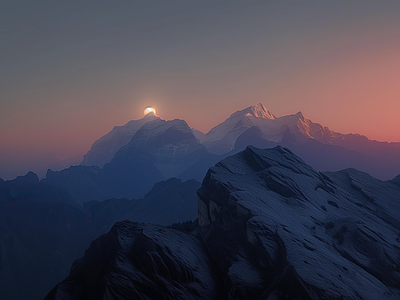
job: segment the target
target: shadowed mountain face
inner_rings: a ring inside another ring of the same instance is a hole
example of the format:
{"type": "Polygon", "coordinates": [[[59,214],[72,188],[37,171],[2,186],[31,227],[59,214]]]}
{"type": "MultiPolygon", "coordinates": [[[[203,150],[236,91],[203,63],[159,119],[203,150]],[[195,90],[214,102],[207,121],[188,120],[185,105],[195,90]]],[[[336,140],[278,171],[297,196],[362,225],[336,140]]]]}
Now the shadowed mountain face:
{"type": "Polygon", "coordinates": [[[197,299],[227,299],[219,287],[223,287],[223,280],[216,271],[214,261],[207,251],[204,241],[198,236],[182,232],[183,231],[147,224],[142,224],[125,221],[115,225],[108,234],[102,236],[93,242],[87,251],[84,258],[75,262],[71,270],[71,275],[54,289],[45,299],[197,299]]]}
{"type": "Polygon", "coordinates": [[[202,185],[194,180],[183,182],[180,179],[172,178],[168,180],[160,182],[154,185],[150,192],[145,195],[143,199],[135,199],[131,200],[125,199],[109,199],[102,202],[96,201],[85,202],[84,206],[85,210],[90,212],[92,225],[96,232],[93,234],[97,235],[109,231],[115,222],[125,220],[133,220],[137,222],[141,222],[164,225],[192,220],[193,222],[197,217],[197,205],[196,190],[202,185]]]}
{"type": "Polygon", "coordinates": [[[42,299],[52,287],[68,275],[72,262],[83,255],[91,240],[108,231],[116,221],[131,220],[165,225],[197,219],[197,203],[196,190],[200,187],[200,183],[194,180],[183,182],[179,179],[173,178],[156,184],[150,192],[142,199],[110,199],[104,202],[92,201],[84,204],[84,209],[75,202],[72,197],[65,189],[39,182],[38,178],[33,172],[7,182],[0,179],[0,289],[1,299],[42,299]]]}
{"type": "Polygon", "coordinates": [[[198,225],[189,226],[165,227],[127,222],[117,223],[110,232],[92,242],[84,257],[74,263],[69,277],[54,288],[45,299],[152,299],[255,299],[362,299],[367,300],[400,298],[400,220],[400,187],[397,177],[393,180],[384,182],[351,168],[337,172],[317,172],[289,150],[279,146],[272,149],[263,150],[251,147],[218,163],[208,171],[198,192],[198,225]]]}
{"type": "Polygon", "coordinates": [[[101,168],[107,163],[111,161],[117,151],[122,147],[129,143],[135,134],[142,126],[148,122],[155,120],[159,118],[152,113],[149,113],[141,119],[137,120],[133,120],[129,122],[123,126],[115,126],[112,131],[102,137],[93,143],[90,151],[85,155],[81,165],[88,166],[97,166],[101,168]]]}
{"type": "Polygon", "coordinates": [[[75,200],[81,205],[86,201],[94,199],[103,200],[114,197],[113,189],[109,185],[108,178],[100,168],[95,166],[72,166],[61,171],[54,171],[48,170],[45,178],[40,181],[43,183],[62,187],[68,190],[75,200]]]}
{"type": "Polygon", "coordinates": [[[204,173],[200,177],[190,174],[184,177],[181,174],[189,169],[199,161],[207,159],[210,155],[204,146],[199,143],[185,121],[181,120],[163,121],[165,120],[157,120],[147,123],[139,130],[128,144],[120,149],[110,163],[104,166],[103,170],[108,176],[113,178],[113,186],[120,191],[119,198],[135,191],[133,197],[140,195],[149,190],[154,183],[161,180],[173,177],[182,177],[185,179],[195,179],[200,181],[204,175],[208,167],[203,167],[204,173]]]}
{"type": "Polygon", "coordinates": [[[218,159],[215,155],[209,154],[206,149],[195,137],[185,121],[179,120],[167,121],[156,119],[145,124],[137,131],[129,143],[119,149],[112,160],[101,169],[95,166],[75,166],[59,172],[48,171],[46,178],[42,182],[66,188],[78,203],[82,204],[87,201],[94,200],[103,200],[111,198],[141,198],[157,182],[173,177],[179,177],[185,179],[191,179],[202,180],[209,166],[215,163],[218,159]]]}
{"type": "MultiPolygon", "coordinates": [[[[398,279],[400,275],[399,235],[400,223],[396,218],[400,212],[399,186],[391,182],[382,182],[364,173],[351,169],[336,172],[318,173],[288,150],[279,147],[269,150],[249,148],[235,156],[228,158],[210,169],[199,192],[199,224],[203,226],[211,226],[228,231],[235,230],[236,226],[244,226],[247,246],[251,245],[263,253],[261,266],[267,266],[282,275],[286,267],[291,271],[293,284],[300,284],[311,299],[334,299],[341,296],[345,299],[397,299],[399,295],[398,279]]],[[[236,265],[245,265],[251,263],[251,252],[243,246],[241,258],[226,269],[226,275],[231,274],[236,265]]],[[[263,286],[262,272],[250,269],[254,277],[258,279],[258,287],[263,286]]],[[[226,254],[217,257],[225,258],[227,265],[238,256],[236,252],[229,258],[226,254]]],[[[240,272],[232,282],[233,287],[240,283],[240,272]]],[[[219,239],[213,239],[215,246],[209,245],[210,249],[218,249],[219,239]]]]}
{"type": "Polygon", "coordinates": [[[21,176],[11,181],[0,182],[0,292],[2,299],[41,299],[51,287],[68,273],[71,262],[82,254],[89,243],[86,234],[90,225],[90,217],[88,213],[83,211],[66,190],[58,187],[40,183],[35,173],[29,173],[25,176],[21,176]]]}

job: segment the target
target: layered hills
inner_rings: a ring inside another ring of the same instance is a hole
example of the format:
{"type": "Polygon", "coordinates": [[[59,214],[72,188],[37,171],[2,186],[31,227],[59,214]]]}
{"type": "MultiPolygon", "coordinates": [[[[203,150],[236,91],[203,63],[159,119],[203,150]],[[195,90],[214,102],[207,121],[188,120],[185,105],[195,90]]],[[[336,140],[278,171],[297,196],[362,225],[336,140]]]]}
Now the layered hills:
{"type": "MultiPolygon", "coordinates": [[[[379,287],[373,278],[361,278],[361,282],[373,282],[372,286],[383,293],[375,296],[396,295],[398,286],[381,274],[388,274],[397,280],[396,244],[391,236],[381,235],[378,230],[387,230],[399,234],[396,217],[400,167],[400,143],[377,142],[356,134],[340,134],[310,120],[300,113],[276,118],[261,103],[237,112],[205,134],[189,127],[184,120],[166,121],[152,114],[117,127],[94,143],[81,164],[59,171],[48,170],[45,178],[40,181],[33,172],[9,181],[0,181],[0,275],[0,293],[14,299],[39,299],[67,274],[73,260],[82,255],[91,240],[108,231],[117,222],[125,220],[165,225],[196,219],[198,208],[200,226],[190,223],[167,228],[126,222],[110,231],[113,248],[103,250],[103,242],[96,242],[96,250],[123,256],[119,251],[138,257],[133,274],[139,278],[135,285],[146,282],[137,296],[152,298],[153,293],[174,295],[175,299],[199,298],[198,293],[209,299],[225,297],[251,299],[260,293],[274,299],[282,297],[309,299],[315,293],[324,298],[317,281],[331,282],[330,290],[339,284],[331,278],[338,269],[311,282],[295,268],[311,271],[290,257],[285,247],[296,248],[300,241],[291,241],[280,228],[285,228],[303,241],[306,249],[320,249],[319,256],[327,258],[336,257],[333,263],[358,273],[362,272],[344,264],[341,258],[345,258],[384,284],[379,287]],[[191,254],[170,245],[162,237],[156,237],[155,231],[167,234],[180,245],[189,244],[191,254]],[[177,261],[173,248],[183,257],[199,256],[208,263],[191,265],[192,260],[177,261]],[[263,216],[275,224],[263,221],[259,231],[252,222],[265,210],[270,211],[263,216]],[[236,200],[242,194],[252,198],[249,205],[237,205],[236,200]],[[139,243],[132,251],[118,246],[119,240],[131,239],[129,248],[139,243]],[[295,228],[308,226],[318,231],[312,236],[295,228]],[[268,213],[278,216],[289,216],[298,223],[290,224],[268,213]],[[366,253],[359,249],[376,242],[380,245],[366,253]],[[265,255],[266,248],[269,252],[268,264],[256,255],[265,255]],[[344,248],[346,234],[355,240],[344,248]],[[197,278],[189,294],[186,289],[193,278],[197,278]],[[147,234],[140,237],[130,234],[131,230],[147,234]],[[247,145],[274,149],[260,151],[247,145]],[[196,200],[196,191],[203,179],[203,185],[196,200]],[[150,255],[151,259],[143,266],[140,262],[150,255]],[[273,197],[255,202],[262,195],[273,197]],[[293,291],[288,294],[283,293],[290,285],[293,291]],[[159,280],[167,282],[160,290],[159,280]],[[368,230],[359,224],[369,224],[368,230]],[[155,250],[162,259],[154,257],[155,250]],[[206,252],[198,253],[197,246],[206,252]],[[169,286],[172,277],[175,287],[169,286]],[[206,293],[204,285],[211,286],[206,293]],[[260,287],[269,285],[268,291],[260,287]],[[240,254],[229,253],[232,249],[240,254]]],[[[90,277],[77,261],[72,269],[93,281],[99,293],[108,288],[98,285],[108,281],[101,270],[96,273],[101,282],[90,277]]],[[[79,288],[88,295],[92,294],[69,277],[71,289],[79,288]]],[[[322,266],[321,259],[307,257],[306,262],[322,266]]],[[[64,281],[49,297],[64,293],[64,281]]],[[[346,291],[350,298],[360,292],[346,291]]],[[[94,262],[83,258],[87,267],[94,262]]]]}
{"type": "Polygon", "coordinates": [[[40,182],[36,174],[30,172],[24,176],[19,176],[14,180],[4,181],[0,179],[0,289],[1,299],[42,299],[52,287],[68,275],[72,262],[83,255],[92,240],[111,229],[116,221],[129,220],[166,225],[197,219],[197,207],[196,190],[200,187],[200,183],[194,180],[184,181],[174,178],[157,183],[142,199],[109,199],[103,202],[95,201],[84,203],[83,207],[77,203],[66,189],[40,182]]]}
{"type": "Polygon", "coordinates": [[[110,231],[92,242],[82,259],[75,261],[67,278],[56,286],[45,299],[273,299],[371,299],[400,299],[400,222],[398,218],[400,211],[400,193],[399,176],[390,181],[382,181],[355,169],[347,169],[336,172],[318,172],[289,150],[280,146],[264,150],[249,146],[244,150],[221,161],[209,169],[198,192],[198,220],[196,224],[167,227],[143,224],[127,221],[116,223],[110,231]]]}

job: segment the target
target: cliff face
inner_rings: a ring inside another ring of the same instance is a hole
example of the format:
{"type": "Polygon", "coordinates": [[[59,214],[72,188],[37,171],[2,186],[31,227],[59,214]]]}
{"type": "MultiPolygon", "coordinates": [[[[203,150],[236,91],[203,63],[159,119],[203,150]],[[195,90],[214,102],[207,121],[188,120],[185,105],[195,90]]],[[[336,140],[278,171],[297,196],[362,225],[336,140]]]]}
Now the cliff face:
{"type": "Polygon", "coordinates": [[[288,150],[281,147],[263,150],[248,146],[244,151],[223,160],[209,170],[198,192],[198,225],[194,226],[186,224],[173,228],[124,222],[116,224],[111,231],[93,242],[83,258],[75,263],[68,278],[53,289],[46,299],[151,299],[383,299],[399,299],[400,295],[400,187],[397,180],[383,182],[364,173],[351,169],[335,172],[317,172],[288,150]]]}
{"type": "MultiPolygon", "coordinates": [[[[242,235],[242,242],[246,241],[241,248],[245,255],[231,252],[231,257],[225,252],[217,259],[226,275],[231,279],[230,287],[244,286],[243,294],[255,290],[249,286],[257,282],[261,293],[270,281],[276,284],[283,278],[295,286],[300,286],[313,299],[398,299],[399,285],[400,248],[399,237],[400,222],[398,218],[400,211],[400,189],[394,182],[383,182],[372,177],[365,173],[350,169],[332,173],[318,173],[287,149],[280,147],[269,150],[262,150],[250,147],[244,151],[224,160],[209,170],[198,193],[199,203],[199,225],[211,227],[210,232],[224,231],[231,232],[239,228],[242,235]],[[251,281],[245,284],[239,274],[252,274],[251,281]],[[256,264],[252,263],[254,253],[258,253],[256,264]],[[272,276],[266,280],[265,275],[272,276]]],[[[236,235],[226,242],[215,237],[207,243],[216,258],[224,244],[240,240],[236,235]]]]}

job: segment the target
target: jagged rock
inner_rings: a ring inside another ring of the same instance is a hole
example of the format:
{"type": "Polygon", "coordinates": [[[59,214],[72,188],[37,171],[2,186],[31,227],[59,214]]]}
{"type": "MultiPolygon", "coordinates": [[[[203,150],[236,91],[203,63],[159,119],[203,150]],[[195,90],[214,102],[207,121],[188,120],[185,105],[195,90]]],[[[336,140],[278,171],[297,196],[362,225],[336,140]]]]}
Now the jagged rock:
{"type": "Polygon", "coordinates": [[[70,276],[51,291],[45,299],[72,299],[71,294],[74,299],[192,299],[224,299],[221,289],[222,283],[214,268],[214,261],[207,253],[205,244],[198,236],[182,232],[178,230],[154,225],[147,225],[125,221],[114,225],[110,232],[95,240],[86,252],[84,257],[73,265],[70,276]]]}
{"type": "MultiPolygon", "coordinates": [[[[222,161],[210,169],[199,192],[199,225],[230,231],[242,227],[243,240],[247,241],[246,247],[252,250],[240,255],[240,265],[253,266],[251,252],[257,252],[264,255],[258,256],[258,270],[262,265],[280,274],[287,268],[291,269],[293,283],[301,286],[311,299],[376,299],[398,299],[400,274],[400,245],[398,237],[400,228],[398,217],[400,213],[400,188],[391,182],[383,182],[364,173],[351,169],[335,172],[319,173],[307,165],[287,149],[279,147],[269,150],[263,150],[249,147],[244,151],[222,161]]],[[[226,262],[225,271],[233,288],[241,284],[242,280],[230,275],[235,273],[231,268],[237,269],[236,253],[229,258],[225,253],[222,261],[226,262]]],[[[258,278],[262,292],[271,280],[263,280],[261,275],[269,273],[262,270],[257,272],[257,268],[252,267],[253,276],[258,278]]],[[[220,241],[214,238],[212,242],[219,246],[220,241]]],[[[210,250],[216,248],[206,240],[210,250]]],[[[248,287],[243,294],[254,289],[248,287]]]]}
{"type": "Polygon", "coordinates": [[[46,299],[167,299],[190,299],[194,297],[212,299],[361,299],[365,300],[386,299],[400,299],[400,220],[400,187],[397,179],[384,182],[353,169],[348,169],[338,172],[317,172],[289,150],[279,146],[272,149],[263,150],[251,147],[218,163],[208,171],[198,192],[198,227],[194,226],[191,232],[127,223],[119,224],[108,234],[93,242],[83,259],[76,262],[69,277],[52,290],[46,299]],[[187,278],[184,285],[175,278],[187,278]],[[170,277],[172,272],[177,272],[174,278],[170,277]],[[149,289],[153,290],[157,294],[150,294],[149,289]]]}

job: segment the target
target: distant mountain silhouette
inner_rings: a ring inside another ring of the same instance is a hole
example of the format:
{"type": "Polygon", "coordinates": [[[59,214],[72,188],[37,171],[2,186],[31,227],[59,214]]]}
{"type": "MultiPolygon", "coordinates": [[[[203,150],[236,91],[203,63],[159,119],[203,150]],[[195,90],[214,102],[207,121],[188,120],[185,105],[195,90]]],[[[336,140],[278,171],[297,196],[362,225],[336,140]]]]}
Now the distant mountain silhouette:
{"type": "Polygon", "coordinates": [[[289,148],[315,168],[322,171],[335,171],[345,168],[353,167],[384,180],[391,179],[400,173],[400,142],[392,143],[373,141],[364,136],[357,134],[343,134],[335,132],[305,117],[301,112],[291,115],[276,117],[266,109],[261,103],[236,112],[223,122],[210,130],[206,135],[203,143],[210,152],[217,154],[233,154],[249,145],[259,146],[263,148],[272,147],[279,144],[289,148]]]}
{"type": "Polygon", "coordinates": [[[198,141],[185,121],[181,120],[166,121],[161,119],[156,119],[146,123],[135,133],[130,142],[118,150],[110,163],[105,164],[102,169],[96,166],[74,166],[58,172],[48,171],[46,177],[42,182],[66,188],[78,203],[82,204],[87,201],[94,200],[103,200],[111,198],[141,198],[157,182],[173,177],[179,177],[185,179],[194,179],[201,181],[209,166],[217,162],[219,157],[209,153],[205,147],[198,141]]]}
{"type": "Polygon", "coordinates": [[[80,166],[57,172],[49,171],[43,181],[52,184],[66,188],[79,204],[91,200],[104,200],[110,198],[141,198],[156,182],[173,177],[202,180],[208,168],[221,159],[244,149],[249,145],[266,148],[282,145],[292,150],[314,168],[321,171],[336,171],[349,167],[364,171],[383,180],[391,179],[400,173],[400,143],[388,143],[372,141],[363,136],[355,134],[340,134],[311,121],[300,112],[292,115],[276,117],[261,104],[258,104],[236,112],[223,122],[210,130],[206,135],[189,127],[184,120],[165,121],[151,114],[139,120],[131,121],[123,126],[116,127],[109,133],[94,143],[91,150],[86,154],[83,164],[93,164],[98,166],[80,166]]]}
{"type": "Polygon", "coordinates": [[[122,147],[129,143],[132,138],[139,129],[145,124],[150,121],[156,120],[160,118],[151,113],[149,113],[141,119],[137,120],[133,120],[122,126],[116,126],[108,133],[93,143],[90,151],[85,155],[81,165],[90,166],[97,166],[101,168],[107,163],[111,161],[117,151],[122,147]]]}
{"type": "MultiPolygon", "coordinates": [[[[319,171],[337,171],[342,169],[355,168],[383,180],[391,179],[390,184],[400,186],[400,143],[386,143],[374,141],[357,134],[340,134],[309,120],[301,113],[276,118],[261,103],[237,112],[206,134],[190,128],[184,120],[165,121],[155,115],[147,115],[142,119],[132,121],[123,126],[116,127],[109,133],[94,143],[81,164],[60,171],[48,170],[45,178],[41,180],[32,172],[8,181],[0,180],[0,294],[13,299],[38,299],[44,296],[44,291],[66,276],[73,259],[81,256],[91,240],[110,229],[114,223],[125,219],[166,225],[195,219],[197,203],[195,192],[210,168],[222,159],[246,149],[251,145],[263,148],[270,148],[280,145],[290,149],[312,167],[319,171]]],[[[268,188],[290,196],[292,192],[281,184],[281,178],[276,173],[268,188]]],[[[215,211],[223,227],[226,218],[234,217],[227,206],[220,211],[218,205],[207,208],[215,211]]],[[[354,176],[354,171],[344,170],[339,177],[354,176]]],[[[221,186],[215,190],[215,198],[225,188],[235,188],[221,186]]],[[[375,184],[376,181],[357,174],[362,179],[375,184]]],[[[249,160],[248,164],[255,168],[259,162],[249,160]]],[[[230,171],[240,173],[232,163],[230,171]]],[[[293,163],[298,163],[297,157],[293,163]]]]}
{"type": "Polygon", "coordinates": [[[115,193],[111,186],[112,184],[104,174],[104,172],[99,167],[93,166],[72,166],[67,169],[56,171],[48,170],[45,178],[41,180],[41,182],[62,187],[69,191],[75,200],[81,205],[85,202],[93,199],[102,200],[115,197],[115,193]]]}
{"type": "Polygon", "coordinates": [[[0,161],[0,176],[4,179],[13,179],[17,176],[31,171],[38,175],[39,178],[44,178],[48,169],[53,169],[51,170],[58,171],[67,168],[73,165],[78,165],[82,162],[83,155],[79,155],[65,159],[59,156],[55,153],[44,153],[34,157],[30,159],[19,162],[19,163],[7,161],[0,161]]]}
{"type": "Polygon", "coordinates": [[[116,221],[128,220],[166,225],[197,219],[197,203],[196,190],[202,185],[194,180],[183,182],[177,178],[157,183],[142,199],[110,199],[103,202],[93,201],[85,203],[83,208],[76,203],[68,192],[63,188],[39,182],[37,175],[31,172],[24,176],[20,176],[14,180],[6,181],[0,180],[0,289],[1,299],[42,299],[53,286],[67,276],[73,261],[83,255],[91,240],[108,231],[116,221]]]}
{"type": "Polygon", "coordinates": [[[155,184],[153,188],[141,199],[137,199],[129,200],[124,198],[120,199],[113,198],[100,202],[95,200],[84,203],[84,209],[90,212],[92,225],[95,231],[94,236],[106,232],[111,229],[115,222],[125,220],[134,220],[137,222],[141,222],[164,225],[192,220],[193,222],[197,217],[197,204],[196,191],[201,185],[198,181],[190,180],[183,182],[180,179],[173,178],[163,181],[155,184]]]}
{"type": "MultiPolygon", "coordinates": [[[[208,156],[207,150],[195,137],[192,131],[184,120],[177,120],[167,121],[159,119],[145,124],[134,136],[130,142],[118,151],[110,163],[104,167],[104,170],[124,170],[128,173],[138,162],[146,162],[153,166],[161,173],[164,178],[168,178],[177,176],[197,161],[199,157],[208,156]]],[[[140,171],[144,172],[145,168],[140,171]]],[[[202,178],[195,178],[200,180],[202,178]]]]}
{"type": "Polygon", "coordinates": [[[47,289],[67,274],[72,261],[81,255],[87,246],[89,237],[85,234],[90,226],[90,215],[79,206],[65,189],[58,187],[40,183],[35,173],[29,173],[14,180],[0,182],[0,293],[2,299],[42,299],[45,295],[47,289]]]}

